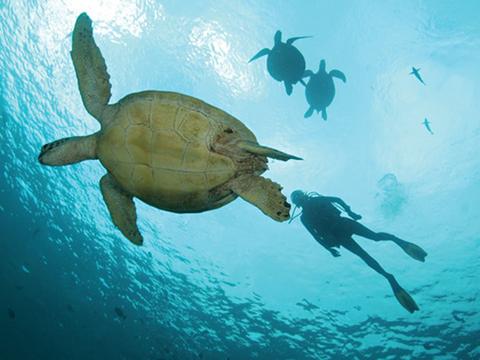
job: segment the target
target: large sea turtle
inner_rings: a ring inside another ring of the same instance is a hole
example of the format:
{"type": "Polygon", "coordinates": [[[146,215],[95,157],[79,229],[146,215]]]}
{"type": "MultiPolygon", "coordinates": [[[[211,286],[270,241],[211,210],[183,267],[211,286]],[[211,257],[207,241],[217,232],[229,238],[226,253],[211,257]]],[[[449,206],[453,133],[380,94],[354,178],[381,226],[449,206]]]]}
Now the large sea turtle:
{"type": "Polygon", "coordinates": [[[271,76],[278,81],[283,82],[288,95],[292,94],[293,85],[302,80],[306,66],[304,57],[296,47],[292,45],[294,41],[305,38],[308,38],[309,36],[294,37],[289,39],[284,44],[281,40],[281,31],[277,31],[274,36],[274,47],[271,49],[265,48],[261,50],[248,61],[251,62],[263,56],[268,55],[267,62],[267,68],[271,76]]]}
{"type": "Polygon", "coordinates": [[[346,82],[346,77],[340,70],[331,70],[328,74],[326,71],[326,65],[325,60],[321,60],[318,72],[315,74],[310,70],[305,71],[304,77],[310,77],[305,89],[306,99],[310,106],[308,110],[305,112],[304,117],[307,118],[311,116],[316,109],[317,112],[322,111],[322,118],[327,121],[327,116],[326,107],[330,105],[334,98],[335,94],[335,88],[333,80],[334,77],[341,79],[344,82],[346,82]]]}
{"type": "Polygon", "coordinates": [[[155,91],[146,91],[128,95],[115,104],[108,104],[111,94],[111,87],[104,59],[93,38],[91,19],[83,12],[77,19],[73,33],[71,54],[83,103],[89,113],[100,122],[101,129],[93,135],[66,138],[44,145],[39,156],[40,163],[53,166],[66,165],[89,159],[99,159],[108,172],[100,181],[100,188],[113,222],[130,241],[138,245],[144,242],[136,224],[135,197],[155,207],[179,213],[193,213],[218,208],[240,197],[254,205],[276,221],[286,221],[289,217],[290,205],[282,193],[280,185],[260,176],[267,168],[267,156],[284,161],[300,158],[258,144],[254,134],[242,123],[225,112],[198,99],[178,93],[155,91]]]}

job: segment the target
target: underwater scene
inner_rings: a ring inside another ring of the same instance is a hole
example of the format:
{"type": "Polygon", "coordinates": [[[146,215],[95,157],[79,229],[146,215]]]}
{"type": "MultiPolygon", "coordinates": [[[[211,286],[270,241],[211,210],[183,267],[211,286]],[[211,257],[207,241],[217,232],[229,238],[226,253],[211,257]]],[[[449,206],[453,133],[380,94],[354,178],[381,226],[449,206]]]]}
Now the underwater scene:
{"type": "Polygon", "coordinates": [[[0,0],[0,360],[75,359],[224,359],[480,359],[480,1],[415,0],[393,1],[65,0],[0,0]]]}

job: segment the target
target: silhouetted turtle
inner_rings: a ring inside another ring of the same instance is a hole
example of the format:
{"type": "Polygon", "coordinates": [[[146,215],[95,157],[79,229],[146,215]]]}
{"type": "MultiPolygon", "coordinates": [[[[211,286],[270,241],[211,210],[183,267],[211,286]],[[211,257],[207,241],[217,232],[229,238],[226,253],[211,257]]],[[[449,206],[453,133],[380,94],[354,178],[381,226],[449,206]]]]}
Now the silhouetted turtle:
{"type": "Polygon", "coordinates": [[[136,223],[137,218],[134,197],[158,208],[180,213],[193,213],[218,208],[240,197],[256,206],[268,216],[277,221],[288,220],[290,207],[278,184],[260,175],[268,169],[267,157],[285,161],[299,158],[268,147],[259,145],[254,134],[240,121],[223,111],[198,99],[178,93],[157,91],[145,91],[131,94],[110,105],[111,87],[105,61],[93,38],[91,20],[84,12],[77,19],[73,33],[72,56],[83,103],[87,111],[101,124],[101,129],[93,135],[66,138],[55,141],[42,147],[39,160],[42,164],[54,166],[71,164],[90,159],[99,159],[108,172],[100,181],[100,188],[113,222],[130,241],[140,246],[143,240],[136,223]]]}
{"type": "Polygon", "coordinates": [[[281,40],[281,31],[276,31],[274,38],[274,46],[271,50],[267,48],[261,50],[248,61],[251,62],[263,56],[268,55],[267,62],[267,68],[271,76],[278,81],[284,82],[285,88],[288,95],[292,94],[293,87],[292,85],[302,80],[305,70],[305,60],[302,54],[296,47],[292,45],[294,41],[305,38],[309,38],[311,36],[305,36],[290,38],[285,44],[281,40]]]}
{"type": "Polygon", "coordinates": [[[344,82],[346,82],[346,77],[340,70],[332,70],[327,74],[325,70],[326,67],[325,60],[321,60],[318,72],[315,74],[310,70],[305,71],[304,77],[311,77],[307,84],[305,93],[308,104],[309,103],[310,107],[303,116],[306,118],[310,117],[315,109],[317,112],[322,111],[322,117],[325,121],[327,118],[326,107],[330,105],[334,98],[335,94],[335,88],[333,80],[333,77],[339,78],[344,82]]]}

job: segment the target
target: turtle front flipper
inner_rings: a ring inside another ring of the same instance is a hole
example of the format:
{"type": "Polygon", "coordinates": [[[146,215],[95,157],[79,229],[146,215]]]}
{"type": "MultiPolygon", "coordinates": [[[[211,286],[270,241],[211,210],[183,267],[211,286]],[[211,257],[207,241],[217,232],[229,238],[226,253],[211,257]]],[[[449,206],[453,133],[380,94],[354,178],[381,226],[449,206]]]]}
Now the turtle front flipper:
{"type": "Polygon", "coordinates": [[[238,142],[238,147],[244,150],[254,154],[284,161],[287,161],[292,159],[297,160],[303,160],[302,158],[282,152],[278,150],[265,146],[263,146],[253,142],[244,140],[238,142]]]}
{"type": "Polygon", "coordinates": [[[102,114],[109,101],[111,94],[111,85],[109,81],[110,76],[107,71],[105,61],[93,38],[92,22],[86,13],[82,13],[77,19],[75,25],[72,38],[72,47],[71,56],[76,73],[81,96],[85,107],[88,112],[101,123],[102,121],[102,114]]]}
{"type": "Polygon", "coordinates": [[[312,36],[301,36],[297,37],[293,37],[288,39],[286,43],[286,44],[290,45],[294,42],[301,39],[312,38],[312,36]]]}
{"type": "Polygon", "coordinates": [[[288,220],[290,216],[289,212],[291,205],[288,203],[286,198],[281,192],[282,187],[278,184],[269,179],[254,175],[243,175],[231,181],[230,186],[231,190],[243,199],[260,209],[264,213],[276,221],[282,222],[288,220]]]}
{"type": "Polygon", "coordinates": [[[305,70],[304,74],[303,74],[302,78],[309,77],[310,77],[314,75],[313,71],[309,70],[305,70]]]}
{"type": "Polygon", "coordinates": [[[111,216],[113,223],[117,226],[124,236],[136,245],[142,245],[143,241],[143,237],[140,233],[136,223],[137,218],[135,205],[132,196],[127,193],[120,187],[111,174],[105,174],[100,181],[100,186],[103,197],[111,216]]]}
{"type": "Polygon", "coordinates": [[[341,70],[333,69],[335,70],[331,70],[329,74],[331,76],[340,79],[345,83],[346,81],[346,77],[343,72],[339,71],[341,70]]]}
{"type": "Polygon", "coordinates": [[[261,57],[265,56],[269,54],[271,50],[267,48],[265,48],[261,50],[249,60],[249,63],[261,57]]]}

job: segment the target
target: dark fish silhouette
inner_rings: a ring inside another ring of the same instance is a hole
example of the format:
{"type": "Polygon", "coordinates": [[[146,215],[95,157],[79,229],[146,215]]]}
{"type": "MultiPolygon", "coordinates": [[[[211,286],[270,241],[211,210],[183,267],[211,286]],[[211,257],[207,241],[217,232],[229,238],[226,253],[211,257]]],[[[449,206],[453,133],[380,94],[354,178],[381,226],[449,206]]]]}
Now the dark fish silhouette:
{"type": "Polygon", "coordinates": [[[10,308],[8,308],[8,315],[10,319],[15,319],[16,315],[14,311],[15,310],[13,310],[10,308]]]}
{"type": "Polygon", "coordinates": [[[463,319],[460,315],[459,317],[459,312],[454,311],[451,313],[453,318],[457,321],[464,323],[465,322],[464,317],[463,319]]]}
{"type": "Polygon", "coordinates": [[[121,308],[117,307],[114,308],[116,315],[117,313],[117,316],[121,318],[123,320],[127,319],[126,318],[126,316],[121,308]]]}
{"type": "Polygon", "coordinates": [[[422,84],[426,85],[421,76],[420,75],[419,70],[420,72],[420,68],[416,69],[415,67],[412,67],[412,72],[411,70],[410,75],[414,75],[422,84]]]}
{"type": "Polygon", "coordinates": [[[261,57],[268,55],[267,62],[267,69],[271,76],[276,80],[284,83],[285,89],[288,95],[292,94],[293,85],[300,81],[301,83],[305,68],[305,60],[302,54],[296,47],[292,45],[294,41],[305,38],[309,38],[311,36],[304,36],[289,38],[286,43],[281,41],[281,31],[276,31],[274,38],[274,47],[271,49],[265,48],[261,50],[248,61],[251,62],[261,57]]]}
{"type": "Polygon", "coordinates": [[[430,123],[426,117],[422,123],[429,132],[433,135],[433,131],[431,130],[430,123]]]}
{"type": "Polygon", "coordinates": [[[304,117],[307,118],[313,114],[314,110],[322,112],[322,118],[327,121],[327,116],[326,107],[330,105],[334,98],[335,94],[335,88],[333,80],[334,77],[340,79],[344,82],[346,82],[346,77],[340,70],[331,70],[328,74],[326,71],[326,65],[325,60],[321,60],[318,72],[315,74],[310,70],[305,71],[304,77],[310,77],[310,79],[306,85],[305,93],[307,101],[310,105],[309,109],[305,112],[304,117]]]}
{"type": "Polygon", "coordinates": [[[296,305],[301,307],[305,310],[311,312],[314,310],[318,309],[318,306],[315,305],[304,298],[303,300],[302,298],[302,302],[300,302],[296,303],[296,305]]]}

